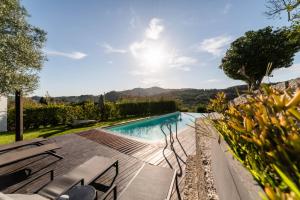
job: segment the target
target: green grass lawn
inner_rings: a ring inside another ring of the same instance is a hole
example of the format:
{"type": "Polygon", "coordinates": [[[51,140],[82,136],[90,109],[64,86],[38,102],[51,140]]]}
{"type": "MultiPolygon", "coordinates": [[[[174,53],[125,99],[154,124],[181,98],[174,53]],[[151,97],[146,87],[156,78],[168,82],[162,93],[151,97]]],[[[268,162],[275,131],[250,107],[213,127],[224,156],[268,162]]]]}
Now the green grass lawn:
{"type": "MultiPolygon", "coordinates": [[[[58,126],[41,128],[37,129],[33,129],[24,131],[23,138],[25,140],[41,137],[42,137],[46,138],[56,136],[73,133],[76,133],[92,129],[97,128],[114,125],[120,123],[136,119],[138,118],[125,118],[127,119],[122,119],[104,122],[99,122],[95,124],[78,127],[72,127],[64,125],[60,125],[58,126]]],[[[11,143],[15,141],[15,132],[3,132],[1,133],[0,134],[0,144],[7,144],[11,143]]]]}

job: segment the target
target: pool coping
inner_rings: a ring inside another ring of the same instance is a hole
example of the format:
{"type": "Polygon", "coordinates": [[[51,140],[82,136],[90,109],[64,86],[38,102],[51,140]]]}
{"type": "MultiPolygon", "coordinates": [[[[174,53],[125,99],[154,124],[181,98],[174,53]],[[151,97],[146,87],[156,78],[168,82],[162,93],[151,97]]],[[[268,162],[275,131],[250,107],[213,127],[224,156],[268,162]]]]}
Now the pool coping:
{"type": "MultiPolygon", "coordinates": [[[[98,130],[100,130],[117,136],[122,137],[144,143],[156,145],[163,144],[165,140],[164,136],[162,139],[158,140],[151,141],[146,139],[138,138],[133,136],[129,136],[119,133],[108,130],[108,128],[121,126],[126,124],[138,122],[144,120],[155,119],[165,117],[169,115],[173,115],[176,113],[184,113],[186,114],[188,112],[182,112],[179,111],[171,113],[161,115],[151,116],[144,118],[140,118],[135,120],[123,122],[123,123],[113,125],[99,128],[95,128],[98,130]]],[[[177,135],[191,128],[188,124],[187,127],[185,127],[177,131],[177,135]]],[[[195,119],[199,118],[200,117],[195,117],[195,119]]],[[[167,139],[169,139],[168,135],[167,134],[167,139]]],[[[176,136],[176,133],[172,134],[174,135],[175,134],[176,136]]]]}
{"type": "MultiPolygon", "coordinates": [[[[98,130],[103,131],[107,133],[112,134],[116,136],[122,137],[124,138],[133,140],[144,143],[151,144],[155,145],[164,144],[165,138],[159,139],[161,140],[156,140],[152,141],[144,139],[138,138],[136,137],[123,135],[115,132],[110,131],[104,128],[95,128],[98,130]]],[[[178,129],[177,135],[178,135],[183,132],[193,127],[188,126],[184,128],[183,128],[179,130],[178,129]]],[[[167,135],[167,139],[169,140],[169,135],[167,135]]],[[[175,131],[173,135],[176,134],[175,131]]]]}
{"type": "Polygon", "coordinates": [[[176,112],[174,112],[161,115],[147,116],[149,117],[140,118],[133,120],[123,122],[112,125],[106,126],[101,128],[106,129],[108,128],[121,126],[131,123],[133,123],[138,122],[144,120],[154,119],[164,117],[170,115],[172,115],[176,113],[182,113],[178,111],[176,112]]]}

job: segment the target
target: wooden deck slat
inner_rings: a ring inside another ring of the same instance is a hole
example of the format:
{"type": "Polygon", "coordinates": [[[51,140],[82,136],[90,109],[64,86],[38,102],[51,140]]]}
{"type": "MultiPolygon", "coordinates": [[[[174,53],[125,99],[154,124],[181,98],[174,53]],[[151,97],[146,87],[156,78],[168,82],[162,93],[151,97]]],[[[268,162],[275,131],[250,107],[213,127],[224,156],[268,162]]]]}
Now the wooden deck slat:
{"type": "MultiPolygon", "coordinates": [[[[119,137],[117,141],[113,146],[118,150],[122,152],[137,158],[140,160],[159,166],[164,167],[169,167],[168,163],[166,162],[164,157],[162,154],[163,147],[159,147],[155,145],[149,144],[141,144],[133,140],[130,142],[127,141],[123,142],[119,141],[123,139],[119,137]],[[137,149],[137,145],[143,146],[143,147],[134,153],[134,149],[137,149]],[[136,142],[137,144],[135,144],[132,142],[136,142]]],[[[196,147],[195,144],[195,138],[194,131],[188,130],[187,133],[182,133],[178,134],[178,138],[185,151],[187,155],[191,155],[195,154],[196,147]]],[[[185,168],[186,168],[185,164],[179,161],[183,172],[182,176],[178,178],[179,188],[182,197],[183,197],[183,193],[185,178],[185,168]]],[[[187,158],[179,143],[178,144],[177,139],[174,135],[174,143],[173,145],[179,157],[180,156],[185,162],[187,158]]],[[[179,172],[179,168],[174,153],[168,153],[166,152],[166,156],[169,161],[174,168],[179,172]]],[[[109,146],[113,145],[110,143],[105,143],[109,140],[102,140],[100,136],[97,142],[109,146]]],[[[175,187],[173,188],[171,199],[176,199],[178,198],[175,187]]],[[[93,132],[93,137],[90,138],[89,134],[86,134],[85,137],[94,140],[95,135],[98,132],[93,132]]],[[[166,151],[170,151],[171,151],[169,143],[166,151]]],[[[120,188],[122,191],[125,185],[123,184],[121,184],[120,188]]],[[[109,137],[110,141],[114,135],[109,137]]],[[[105,135],[100,133],[99,135],[105,135]]],[[[159,146],[164,146],[163,144],[159,146]]]]}
{"type": "MultiPolygon", "coordinates": [[[[63,148],[56,151],[58,154],[64,156],[64,159],[57,162],[54,157],[45,155],[20,162],[0,169],[0,192],[9,193],[21,185],[29,181],[35,176],[39,175],[53,168],[55,176],[63,175],[78,165],[84,162],[95,155],[111,157],[119,160],[119,174],[115,183],[117,186],[118,193],[122,192],[129,182],[132,179],[144,162],[146,162],[163,167],[169,167],[162,153],[164,145],[149,144],[111,134],[98,129],[94,129],[76,134],[65,135],[56,137],[49,139],[49,142],[55,142],[63,148]],[[19,181],[8,187],[1,186],[1,179],[3,175],[14,171],[18,171],[25,168],[31,169],[31,170],[34,175],[19,181]]],[[[178,137],[185,150],[188,155],[195,154],[195,134],[192,129],[179,134],[178,137]]],[[[46,176],[17,191],[20,193],[30,193],[48,181],[50,176],[46,176]]],[[[175,156],[168,145],[166,152],[167,159],[176,170],[179,170],[175,156]]],[[[114,171],[110,170],[96,182],[103,184],[109,184],[114,176],[114,171]]],[[[178,178],[180,195],[183,199],[183,194],[185,175],[185,165],[180,161],[183,171],[183,176],[178,178]]],[[[182,150],[175,137],[174,147],[179,156],[186,162],[186,156],[182,150]]],[[[173,200],[177,200],[177,194],[174,186],[171,198],[173,200]]]]}

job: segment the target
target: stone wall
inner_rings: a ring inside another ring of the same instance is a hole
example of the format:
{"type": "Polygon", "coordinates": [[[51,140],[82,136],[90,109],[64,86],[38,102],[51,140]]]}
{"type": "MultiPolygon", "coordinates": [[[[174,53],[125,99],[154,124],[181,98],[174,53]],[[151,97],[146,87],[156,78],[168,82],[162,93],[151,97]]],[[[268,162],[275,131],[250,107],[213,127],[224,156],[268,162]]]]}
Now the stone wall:
{"type": "Polygon", "coordinates": [[[7,130],[7,98],[2,96],[0,96],[0,132],[8,131],[7,130]]]}
{"type": "MultiPolygon", "coordinates": [[[[292,79],[287,81],[276,83],[271,85],[271,87],[282,91],[286,89],[287,88],[291,88],[295,90],[299,88],[300,88],[300,78],[295,78],[297,79],[292,79]]],[[[247,94],[243,94],[236,98],[231,101],[233,103],[237,105],[240,104],[246,103],[247,101],[247,94]]],[[[253,92],[255,93],[253,94],[259,94],[259,91],[257,90],[253,92]]]]}
{"type": "MultiPolygon", "coordinates": [[[[263,190],[253,178],[249,171],[245,168],[242,165],[239,161],[235,159],[233,155],[230,151],[228,146],[225,141],[221,138],[213,127],[206,122],[202,120],[198,120],[197,126],[197,158],[199,159],[197,163],[198,171],[202,172],[205,166],[201,158],[204,152],[207,156],[207,162],[209,163],[210,171],[213,180],[209,182],[214,184],[210,187],[215,187],[218,199],[223,200],[252,200],[261,199],[259,194],[264,194],[263,190]],[[201,148],[202,143],[207,143],[205,149],[201,148]]],[[[203,182],[199,182],[198,187],[199,191],[203,191],[203,182]]],[[[203,174],[199,173],[198,176],[200,176],[199,181],[203,180],[203,174]]],[[[207,197],[205,199],[217,199],[207,197]]],[[[203,194],[199,194],[199,196],[203,196],[203,194]]],[[[208,184],[207,182],[204,184],[208,184]]]]}

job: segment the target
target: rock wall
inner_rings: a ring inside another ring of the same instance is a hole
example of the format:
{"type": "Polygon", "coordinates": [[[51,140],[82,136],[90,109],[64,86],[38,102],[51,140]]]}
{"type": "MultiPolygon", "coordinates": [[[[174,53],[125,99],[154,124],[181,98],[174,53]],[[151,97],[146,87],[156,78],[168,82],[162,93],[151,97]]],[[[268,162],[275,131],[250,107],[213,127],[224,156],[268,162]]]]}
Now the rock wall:
{"type": "Polygon", "coordinates": [[[228,146],[225,141],[221,138],[213,127],[206,122],[198,119],[197,128],[197,154],[198,162],[197,162],[199,181],[198,185],[199,197],[204,197],[203,190],[207,193],[206,198],[198,198],[201,199],[240,200],[253,200],[260,199],[260,194],[264,194],[263,190],[253,178],[249,171],[245,168],[242,165],[238,160],[236,160],[230,151],[228,146]],[[207,155],[203,161],[203,154],[207,155]],[[216,194],[214,194],[214,190],[216,190],[216,194]],[[207,196],[208,193],[211,196],[207,196]],[[210,187],[206,186],[210,185],[210,187]]]}
{"type": "MultiPolygon", "coordinates": [[[[273,84],[270,86],[279,90],[285,90],[287,88],[291,88],[296,90],[296,89],[300,88],[300,78],[296,78],[298,79],[292,79],[287,81],[276,83],[277,84],[273,84]]],[[[233,103],[237,105],[245,103],[246,101],[247,94],[243,94],[236,98],[231,101],[233,103]]],[[[260,93],[259,92],[258,90],[253,92],[256,94],[260,93]]]]}

